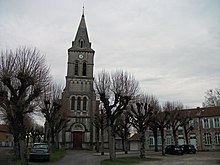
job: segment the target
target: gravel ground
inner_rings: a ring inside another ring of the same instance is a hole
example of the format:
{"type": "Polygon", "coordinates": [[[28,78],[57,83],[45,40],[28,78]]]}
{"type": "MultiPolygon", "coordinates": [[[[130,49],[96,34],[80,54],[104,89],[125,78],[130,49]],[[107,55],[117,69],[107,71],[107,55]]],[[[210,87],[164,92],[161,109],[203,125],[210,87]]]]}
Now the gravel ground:
{"type": "MultiPolygon", "coordinates": [[[[170,155],[162,156],[160,152],[157,153],[153,152],[146,152],[146,157],[153,158],[158,158],[162,160],[154,161],[147,161],[139,163],[138,165],[216,165],[216,160],[220,160],[220,152],[198,152],[195,154],[174,155],[170,155]]],[[[105,156],[99,156],[101,155],[90,151],[86,151],[68,150],[66,156],[61,160],[55,163],[50,163],[53,165],[100,165],[100,161],[104,159],[108,159],[109,158],[108,154],[103,155],[105,156]]],[[[126,156],[139,155],[139,153],[137,152],[133,152],[126,155],[120,152],[121,153],[117,153],[117,157],[122,157],[126,156]]]]}

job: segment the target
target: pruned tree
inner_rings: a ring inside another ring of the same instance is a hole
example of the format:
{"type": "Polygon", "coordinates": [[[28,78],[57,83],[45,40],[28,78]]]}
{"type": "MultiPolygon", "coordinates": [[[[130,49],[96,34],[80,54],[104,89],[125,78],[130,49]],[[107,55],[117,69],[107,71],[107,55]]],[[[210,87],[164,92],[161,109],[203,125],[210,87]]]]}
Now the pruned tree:
{"type": "Polygon", "coordinates": [[[100,151],[99,146],[100,146],[99,141],[100,140],[99,137],[101,133],[101,155],[104,155],[104,131],[106,128],[107,127],[106,114],[103,106],[101,105],[99,109],[100,109],[95,115],[94,119],[93,124],[95,128],[96,134],[96,152],[99,152],[100,151]]]}
{"type": "Polygon", "coordinates": [[[125,153],[126,155],[128,152],[128,138],[130,134],[131,121],[131,117],[128,112],[127,110],[124,110],[122,114],[116,119],[116,133],[121,137],[122,143],[122,149],[125,153]]]}
{"type": "Polygon", "coordinates": [[[158,146],[158,129],[156,120],[156,116],[158,112],[158,110],[153,110],[150,123],[149,124],[149,129],[153,132],[154,140],[154,149],[155,147],[154,151],[157,152],[159,151],[158,146]]]}
{"type": "Polygon", "coordinates": [[[43,97],[42,95],[42,100],[41,111],[43,114],[46,120],[45,123],[47,131],[46,129],[45,133],[46,132],[47,141],[50,147],[52,152],[54,152],[56,148],[57,144],[57,142],[56,138],[57,138],[59,133],[63,130],[69,120],[67,119],[68,114],[65,108],[62,108],[62,104],[61,100],[62,94],[62,87],[54,83],[51,83],[45,90],[43,97]]]}
{"type": "Polygon", "coordinates": [[[163,111],[161,110],[156,113],[152,115],[156,115],[154,116],[152,116],[152,120],[153,118],[156,122],[156,124],[160,131],[161,136],[162,148],[162,155],[165,155],[165,142],[164,133],[164,129],[168,127],[170,119],[169,118],[170,113],[167,111],[163,111]]]}
{"type": "Polygon", "coordinates": [[[7,115],[7,119],[12,131],[14,137],[14,141],[16,152],[16,156],[21,158],[23,164],[28,164],[27,157],[27,150],[25,141],[26,137],[26,133],[24,125],[24,119],[25,115],[30,113],[34,111],[35,104],[34,103],[38,97],[42,94],[43,90],[48,84],[50,80],[49,73],[49,69],[44,58],[37,49],[33,49],[24,47],[15,50],[15,51],[10,50],[2,51],[0,59],[0,80],[1,92],[4,93],[3,97],[1,101],[1,106],[7,115]]]}
{"type": "Polygon", "coordinates": [[[139,136],[140,144],[140,158],[145,158],[145,150],[146,132],[150,118],[150,106],[145,103],[136,103],[136,105],[131,105],[130,112],[132,119],[132,123],[134,128],[135,127],[139,136]]]}
{"type": "Polygon", "coordinates": [[[160,151],[158,149],[158,130],[157,121],[156,117],[158,112],[160,111],[160,107],[158,99],[154,96],[150,96],[152,97],[151,100],[151,105],[153,108],[149,124],[149,129],[153,132],[155,147],[155,152],[156,152],[160,151]]]}
{"type": "Polygon", "coordinates": [[[148,128],[151,121],[151,117],[154,110],[156,110],[158,105],[158,101],[156,98],[156,97],[148,95],[143,95],[139,96],[135,104],[131,104],[129,112],[131,117],[131,122],[133,126],[137,131],[138,135],[139,133],[140,147],[140,157],[143,158],[145,157],[145,150],[146,132],[147,128],[148,128]]]}
{"type": "Polygon", "coordinates": [[[107,120],[108,128],[109,144],[110,160],[114,160],[116,158],[115,147],[115,131],[114,127],[116,118],[121,115],[121,113],[125,110],[128,103],[136,93],[138,90],[138,83],[132,75],[124,71],[117,71],[110,75],[107,71],[103,71],[98,74],[96,79],[95,80],[95,88],[98,96],[100,100],[103,104],[106,111],[107,120]]]}
{"type": "Polygon", "coordinates": [[[183,104],[179,102],[172,102],[169,101],[165,102],[164,106],[164,110],[169,112],[170,113],[169,122],[170,120],[169,127],[173,128],[172,129],[172,133],[174,138],[174,141],[175,145],[178,145],[178,140],[177,133],[180,126],[181,126],[181,121],[180,123],[181,117],[180,112],[183,108],[183,104]]]}
{"type": "Polygon", "coordinates": [[[203,103],[203,107],[211,107],[220,106],[220,88],[215,88],[217,89],[212,90],[214,89],[208,89],[210,90],[206,91],[205,100],[203,103]]]}
{"type": "Polygon", "coordinates": [[[194,128],[194,126],[190,124],[191,119],[192,121],[191,113],[188,111],[181,110],[183,111],[181,111],[180,126],[183,127],[185,138],[185,143],[188,144],[189,144],[188,138],[189,132],[193,130],[194,128]]]}

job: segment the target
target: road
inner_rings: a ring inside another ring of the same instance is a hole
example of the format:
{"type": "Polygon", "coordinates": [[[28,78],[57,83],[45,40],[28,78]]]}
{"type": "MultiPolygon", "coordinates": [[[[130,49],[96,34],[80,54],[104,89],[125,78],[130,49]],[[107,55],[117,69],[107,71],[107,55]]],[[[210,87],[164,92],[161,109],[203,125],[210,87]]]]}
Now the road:
{"type": "MultiPolygon", "coordinates": [[[[142,162],[136,165],[208,165],[216,165],[216,160],[220,160],[220,152],[198,152],[195,154],[174,155],[170,155],[162,156],[161,153],[150,152],[146,152],[147,157],[152,158],[158,158],[162,160],[154,161],[148,161],[142,162]]],[[[61,160],[55,163],[51,163],[51,165],[100,165],[100,161],[104,159],[108,159],[110,157],[107,155],[101,156],[98,154],[90,151],[86,151],[68,150],[66,156],[61,160]]],[[[127,156],[138,155],[139,153],[137,152],[135,153],[130,153],[127,155],[120,153],[117,154],[117,157],[122,157],[127,156]]]]}

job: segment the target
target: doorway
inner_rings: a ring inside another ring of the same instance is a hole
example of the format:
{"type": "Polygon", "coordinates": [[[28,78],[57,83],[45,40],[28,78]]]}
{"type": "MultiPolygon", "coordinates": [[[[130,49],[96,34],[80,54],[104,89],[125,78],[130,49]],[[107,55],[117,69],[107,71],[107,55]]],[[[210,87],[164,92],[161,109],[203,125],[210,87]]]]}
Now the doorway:
{"type": "Polygon", "coordinates": [[[72,133],[73,141],[73,149],[77,149],[78,150],[82,149],[82,137],[83,133],[81,132],[74,132],[72,133]]]}

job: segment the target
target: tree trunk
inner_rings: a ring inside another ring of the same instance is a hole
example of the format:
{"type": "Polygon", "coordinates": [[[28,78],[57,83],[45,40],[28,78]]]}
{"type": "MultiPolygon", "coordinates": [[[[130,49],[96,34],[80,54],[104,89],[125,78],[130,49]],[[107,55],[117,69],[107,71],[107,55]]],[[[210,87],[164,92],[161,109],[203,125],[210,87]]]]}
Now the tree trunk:
{"type": "Polygon", "coordinates": [[[22,165],[28,165],[29,161],[28,162],[28,157],[27,148],[25,140],[26,139],[26,135],[24,127],[21,126],[23,126],[23,122],[21,122],[20,134],[19,139],[20,149],[20,153],[21,161],[22,165]]]}
{"type": "Polygon", "coordinates": [[[189,144],[188,139],[188,134],[186,126],[184,126],[184,130],[185,138],[185,143],[188,145],[189,144]]]}
{"type": "Polygon", "coordinates": [[[141,145],[140,152],[140,158],[145,158],[145,132],[143,129],[140,134],[140,141],[141,145]]]}
{"type": "Polygon", "coordinates": [[[175,145],[178,145],[177,132],[175,128],[172,128],[172,129],[174,140],[175,145]]]}
{"type": "Polygon", "coordinates": [[[104,128],[102,126],[101,131],[101,155],[104,155],[104,128]]]}
{"type": "Polygon", "coordinates": [[[21,161],[22,165],[28,165],[28,158],[26,144],[24,139],[21,139],[19,143],[20,143],[20,151],[21,161]]]}
{"type": "Polygon", "coordinates": [[[66,139],[65,132],[66,134],[66,130],[65,127],[62,131],[62,149],[65,149],[66,143],[66,139]]]}
{"type": "Polygon", "coordinates": [[[124,148],[125,146],[124,150],[125,154],[128,154],[128,140],[126,136],[124,142],[124,148]]]}
{"type": "Polygon", "coordinates": [[[96,151],[98,154],[100,146],[99,143],[99,130],[96,126],[95,130],[96,128],[96,151]]]}
{"type": "MultiPolygon", "coordinates": [[[[109,148],[110,160],[115,160],[116,159],[115,144],[115,137],[113,129],[113,125],[111,124],[107,127],[109,127],[109,148]]],[[[110,120],[109,123],[111,122],[110,120]]]]}
{"type": "Polygon", "coordinates": [[[156,152],[160,151],[158,149],[158,137],[157,128],[153,130],[154,139],[155,143],[155,152],[156,152]]]}
{"type": "Polygon", "coordinates": [[[16,159],[20,159],[20,151],[19,136],[19,126],[18,128],[19,124],[16,123],[18,122],[10,124],[12,125],[12,130],[14,141],[14,151],[16,158],[16,159]]]}
{"type": "Polygon", "coordinates": [[[56,149],[55,136],[54,131],[51,131],[51,147],[52,153],[54,153],[56,149]]]}
{"type": "Polygon", "coordinates": [[[59,146],[59,133],[56,133],[55,139],[55,143],[56,149],[57,149],[61,148],[59,146]]]}
{"type": "Polygon", "coordinates": [[[161,135],[162,147],[162,155],[166,155],[165,154],[164,147],[165,149],[164,144],[165,140],[164,139],[164,128],[161,128],[160,131],[161,131],[161,135]]]}
{"type": "Polygon", "coordinates": [[[19,140],[14,139],[14,151],[16,159],[20,159],[20,149],[19,140]]]}

